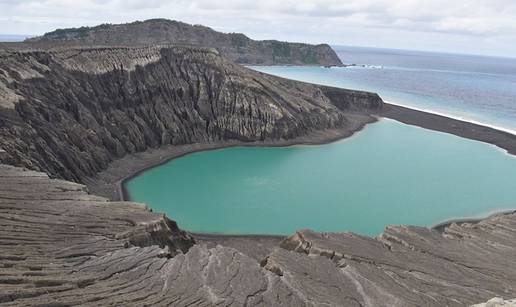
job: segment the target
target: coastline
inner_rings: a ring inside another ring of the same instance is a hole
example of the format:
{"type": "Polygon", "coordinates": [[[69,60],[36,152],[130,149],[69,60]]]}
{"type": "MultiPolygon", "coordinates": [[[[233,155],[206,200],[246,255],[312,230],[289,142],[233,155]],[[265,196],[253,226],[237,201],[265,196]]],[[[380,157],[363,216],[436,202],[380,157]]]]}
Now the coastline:
{"type": "Polygon", "coordinates": [[[447,113],[430,109],[420,108],[400,103],[392,101],[387,101],[383,100],[386,105],[392,105],[409,109],[422,112],[445,117],[460,121],[462,121],[494,129],[499,131],[506,132],[513,135],[516,135],[516,130],[493,124],[476,120],[471,118],[462,117],[447,113]]]}
{"type": "MultiPolygon", "coordinates": [[[[316,131],[309,135],[288,140],[273,140],[254,142],[230,141],[216,141],[208,143],[200,143],[180,145],[170,145],[130,155],[112,162],[109,168],[93,178],[86,179],[86,184],[91,192],[114,200],[131,201],[129,193],[125,186],[129,180],[148,170],[168,162],[173,159],[197,152],[240,146],[249,147],[282,147],[302,145],[322,145],[348,138],[360,131],[368,124],[376,122],[382,118],[388,118],[406,124],[435,131],[453,134],[457,136],[490,144],[502,149],[511,155],[516,155],[516,135],[490,127],[437,114],[388,103],[385,103],[384,109],[369,117],[362,115],[361,120],[351,122],[350,128],[316,131]]],[[[229,242],[230,238],[243,241],[271,238],[277,239],[282,236],[226,234],[196,233],[200,240],[204,242],[225,240],[229,242]]],[[[444,221],[428,228],[442,232],[444,228],[454,223],[475,223],[486,218],[455,218],[444,221]]],[[[495,212],[488,216],[511,213],[515,210],[506,210],[499,212],[495,212]]]]}

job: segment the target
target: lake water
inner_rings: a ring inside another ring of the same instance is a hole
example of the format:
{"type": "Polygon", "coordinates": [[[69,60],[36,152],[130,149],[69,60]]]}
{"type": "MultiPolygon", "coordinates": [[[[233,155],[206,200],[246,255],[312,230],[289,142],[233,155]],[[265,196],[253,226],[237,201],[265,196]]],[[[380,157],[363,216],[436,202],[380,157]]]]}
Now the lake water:
{"type": "MultiPolygon", "coordinates": [[[[128,182],[127,187],[133,200],[147,203],[156,211],[165,212],[185,229],[192,231],[247,234],[290,234],[301,227],[321,231],[350,231],[370,235],[378,235],[388,224],[407,224],[429,226],[452,218],[485,216],[495,211],[516,208],[516,158],[490,145],[415,127],[388,120],[381,120],[349,139],[327,145],[280,148],[235,148],[192,154],[148,171],[128,182]]],[[[307,67],[251,67],[257,70],[293,79],[334,86],[378,92],[386,101],[499,127],[509,131],[516,131],[516,59],[335,46],[337,53],[345,63],[355,63],[363,66],[337,68],[307,67]]]]}
{"type": "Polygon", "coordinates": [[[174,160],[145,172],[126,184],[132,200],[149,204],[155,211],[164,212],[188,231],[242,234],[292,234],[296,229],[309,228],[319,231],[351,231],[368,235],[378,235],[388,224],[407,224],[429,226],[456,217],[480,217],[498,210],[516,208],[516,159],[491,145],[406,125],[390,120],[381,120],[348,139],[322,146],[298,146],[282,148],[248,148],[240,147],[196,153],[174,160]]]}

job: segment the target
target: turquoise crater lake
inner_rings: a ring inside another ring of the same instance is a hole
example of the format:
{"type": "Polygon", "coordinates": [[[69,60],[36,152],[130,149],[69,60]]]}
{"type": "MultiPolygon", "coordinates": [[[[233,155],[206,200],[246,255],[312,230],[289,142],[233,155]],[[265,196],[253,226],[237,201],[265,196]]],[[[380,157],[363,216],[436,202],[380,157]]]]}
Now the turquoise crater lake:
{"type": "Polygon", "coordinates": [[[491,145],[406,125],[390,120],[380,120],[350,138],[324,145],[275,148],[239,147],[190,154],[148,170],[125,183],[132,200],[146,203],[157,212],[164,212],[179,223],[181,228],[194,232],[241,234],[292,234],[296,229],[309,228],[319,231],[350,231],[367,235],[378,235],[388,224],[406,224],[428,226],[450,219],[462,217],[481,217],[496,211],[516,208],[516,158],[491,145]]]}

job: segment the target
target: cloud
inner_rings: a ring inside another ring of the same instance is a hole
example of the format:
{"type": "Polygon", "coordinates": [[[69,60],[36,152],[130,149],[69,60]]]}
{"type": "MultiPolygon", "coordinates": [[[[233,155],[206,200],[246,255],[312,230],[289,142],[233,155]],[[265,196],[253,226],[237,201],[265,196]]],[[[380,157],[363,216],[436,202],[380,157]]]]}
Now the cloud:
{"type": "Polygon", "coordinates": [[[384,35],[393,35],[391,45],[410,38],[423,38],[434,39],[440,35],[443,40],[453,37],[461,37],[461,41],[488,40],[508,44],[508,40],[516,38],[516,1],[512,0],[341,0],[228,0],[222,1],[202,0],[5,0],[0,0],[0,28],[2,32],[17,34],[37,34],[57,28],[86,25],[93,25],[106,22],[116,23],[160,17],[207,25],[228,32],[243,32],[257,38],[277,38],[289,40],[320,41],[337,40],[329,42],[344,43],[357,41],[346,39],[353,37],[358,38],[360,33],[371,36],[370,40],[385,40],[384,35]]]}
{"type": "Polygon", "coordinates": [[[360,26],[403,28],[407,30],[450,32],[464,33],[473,35],[496,34],[506,31],[516,34],[515,20],[516,16],[516,3],[512,0],[458,0],[454,1],[444,0],[397,0],[350,0],[346,1],[336,0],[292,0],[278,1],[274,0],[252,1],[237,0],[218,2],[203,0],[197,0],[191,2],[194,7],[201,11],[234,12],[254,15],[269,16],[298,19],[303,18],[335,18],[347,25],[351,22],[358,22],[360,26]]]}

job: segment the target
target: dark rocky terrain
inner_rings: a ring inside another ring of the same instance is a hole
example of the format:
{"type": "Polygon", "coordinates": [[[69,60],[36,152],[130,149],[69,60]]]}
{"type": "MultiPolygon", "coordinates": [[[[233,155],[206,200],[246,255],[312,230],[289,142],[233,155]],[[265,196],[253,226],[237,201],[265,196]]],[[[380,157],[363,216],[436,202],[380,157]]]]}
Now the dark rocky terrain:
{"type": "Polygon", "coordinates": [[[222,33],[201,25],[192,25],[177,21],[162,19],[152,19],[147,21],[116,25],[106,24],[94,27],[86,27],[56,30],[39,37],[31,38],[25,41],[31,45],[43,47],[44,46],[116,46],[125,45],[136,46],[154,44],[169,44],[208,47],[216,48],[222,55],[237,63],[257,65],[302,65],[341,66],[342,62],[331,47],[326,44],[312,45],[308,44],[284,42],[273,40],[256,41],[249,38],[245,35],[240,33],[222,33]]]}
{"type": "Polygon", "coordinates": [[[128,154],[172,144],[210,143],[231,140],[245,142],[292,139],[318,131],[337,128],[353,132],[375,119],[369,113],[381,107],[383,103],[377,94],[328,88],[269,76],[232,63],[220,56],[216,50],[180,47],[154,47],[117,47],[69,49],[46,51],[5,51],[0,54],[0,139],[5,154],[0,157],[0,162],[22,166],[46,172],[52,176],[79,182],[107,168],[109,163],[128,154]],[[342,93],[342,97],[335,96],[336,91],[342,93]]]}
{"type": "Polygon", "coordinates": [[[217,305],[232,306],[461,306],[486,301],[496,296],[508,298],[516,296],[516,214],[495,216],[474,224],[451,225],[442,232],[419,227],[402,226],[390,227],[377,239],[346,233],[317,233],[303,229],[275,247],[264,238],[259,242],[254,238],[230,238],[222,242],[225,246],[205,243],[206,237],[195,244],[189,235],[179,230],[175,224],[162,215],[150,212],[145,206],[128,202],[110,202],[106,199],[87,194],[83,185],[49,178],[45,174],[0,164],[0,306],[104,306],[108,305],[127,306],[213,306],[217,305]],[[268,254],[260,261],[250,256],[258,254],[253,249],[268,254]]]}
{"type": "MultiPolygon", "coordinates": [[[[113,201],[89,194],[85,186],[100,177],[108,183],[119,175],[194,150],[239,144],[256,145],[278,145],[322,142],[349,135],[375,120],[375,116],[423,116],[385,105],[376,94],[320,86],[282,79],[253,71],[226,60],[214,49],[163,46],[127,47],[69,48],[45,50],[0,50],[0,304],[8,306],[131,305],[214,306],[461,306],[486,301],[494,297],[512,298],[516,296],[516,214],[512,213],[490,217],[476,223],[452,224],[439,230],[408,226],[389,227],[378,239],[347,233],[317,233],[303,229],[289,238],[192,235],[182,231],[174,221],[137,203],[113,201]]],[[[454,120],[445,124],[455,129],[462,123],[454,120]]],[[[427,115],[428,122],[442,120],[427,115]]]]}

